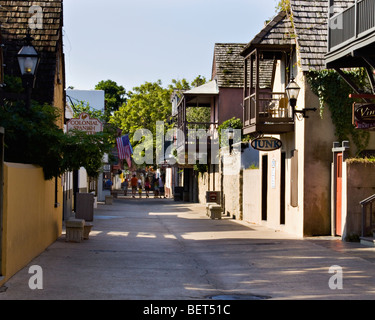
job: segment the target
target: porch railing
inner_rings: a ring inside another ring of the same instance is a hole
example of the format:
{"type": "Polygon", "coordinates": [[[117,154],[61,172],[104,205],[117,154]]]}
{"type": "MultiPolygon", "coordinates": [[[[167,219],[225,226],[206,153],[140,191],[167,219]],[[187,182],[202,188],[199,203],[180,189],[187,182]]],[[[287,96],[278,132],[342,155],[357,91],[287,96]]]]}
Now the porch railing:
{"type": "Polygon", "coordinates": [[[257,123],[273,123],[288,122],[292,122],[293,120],[292,110],[289,104],[285,93],[273,92],[274,93],[263,94],[259,94],[259,97],[256,101],[256,94],[253,94],[245,98],[244,103],[244,123],[245,127],[250,126],[257,123]]]}
{"type": "MultiPolygon", "coordinates": [[[[361,37],[375,30],[375,0],[356,0],[355,4],[329,18],[328,25],[328,53],[342,47],[356,39],[361,37]]],[[[332,8],[328,8],[330,16],[332,8]]]]}
{"type": "Polygon", "coordinates": [[[362,208],[362,231],[361,233],[362,237],[369,236],[367,235],[372,235],[372,230],[374,230],[375,228],[375,213],[373,209],[373,203],[375,200],[375,194],[361,201],[360,204],[362,208]]]}
{"type": "Polygon", "coordinates": [[[183,122],[178,128],[177,135],[176,133],[177,139],[177,148],[191,144],[202,143],[202,139],[206,138],[205,133],[202,137],[199,130],[203,130],[203,132],[206,132],[207,138],[207,144],[209,144],[212,138],[217,138],[217,134],[218,124],[215,122],[183,122]],[[189,132],[190,129],[193,132],[189,132]]]}

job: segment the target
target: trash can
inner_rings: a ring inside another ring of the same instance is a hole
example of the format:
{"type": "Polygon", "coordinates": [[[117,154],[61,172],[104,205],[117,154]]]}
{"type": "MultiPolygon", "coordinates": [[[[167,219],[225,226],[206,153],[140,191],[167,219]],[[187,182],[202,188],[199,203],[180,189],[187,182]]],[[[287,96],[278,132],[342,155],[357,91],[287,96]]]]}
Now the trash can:
{"type": "Polygon", "coordinates": [[[93,221],[94,211],[94,195],[91,193],[77,193],[76,196],[76,202],[77,200],[75,218],[78,219],[82,219],[86,221],[93,221]]]}

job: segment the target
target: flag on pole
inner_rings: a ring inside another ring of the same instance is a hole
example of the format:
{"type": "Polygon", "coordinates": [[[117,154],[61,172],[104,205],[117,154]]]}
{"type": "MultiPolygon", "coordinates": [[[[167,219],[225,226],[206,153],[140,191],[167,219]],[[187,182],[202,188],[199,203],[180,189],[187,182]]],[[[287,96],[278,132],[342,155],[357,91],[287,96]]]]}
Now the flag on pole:
{"type": "Polygon", "coordinates": [[[131,167],[131,156],[133,153],[133,149],[130,142],[129,137],[130,136],[126,135],[116,139],[116,142],[118,151],[118,155],[120,160],[126,160],[129,168],[131,167]]]}

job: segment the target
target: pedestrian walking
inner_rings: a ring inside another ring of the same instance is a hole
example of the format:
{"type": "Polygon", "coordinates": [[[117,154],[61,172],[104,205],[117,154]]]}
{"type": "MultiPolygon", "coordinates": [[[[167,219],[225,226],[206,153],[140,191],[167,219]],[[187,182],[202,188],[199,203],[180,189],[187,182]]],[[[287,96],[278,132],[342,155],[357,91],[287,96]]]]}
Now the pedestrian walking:
{"type": "Polygon", "coordinates": [[[165,199],[164,183],[161,177],[161,175],[158,180],[159,180],[159,190],[160,198],[164,197],[165,199]]]}
{"type": "Polygon", "coordinates": [[[137,188],[138,184],[138,180],[135,174],[133,174],[133,177],[131,179],[132,195],[133,198],[135,198],[137,188]]]}
{"type": "Polygon", "coordinates": [[[146,198],[150,197],[149,196],[149,192],[151,188],[150,180],[148,176],[145,179],[145,184],[146,198]]]}
{"type": "Polygon", "coordinates": [[[122,184],[122,188],[124,192],[124,196],[127,196],[128,185],[129,183],[127,178],[125,178],[122,184]]]}
{"type": "Polygon", "coordinates": [[[159,196],[159,180],[155,177],[153,184],[154,186],[154,198],[158,198],[159,196]]]}
{"type": "Polygon", "coordinates": [[[140,179],[138,179],[138,186],[139,198],[142,198],[142,180],[140,179]]]}
{"type": "Polygon", "coordinates": [[[111,180],[111,179],[108,178],[105,183],[105,188],[111,190],[112,190],[112,186],[113,184],[111,180]]]}

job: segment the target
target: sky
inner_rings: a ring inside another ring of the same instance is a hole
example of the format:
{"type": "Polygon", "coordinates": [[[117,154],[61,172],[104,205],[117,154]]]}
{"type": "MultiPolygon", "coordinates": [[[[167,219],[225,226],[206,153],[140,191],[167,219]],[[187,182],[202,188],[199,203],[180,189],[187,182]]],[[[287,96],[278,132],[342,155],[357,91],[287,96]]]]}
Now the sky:
{"type": "Polygon", "coordinates": [[[277,0],[117,0],[64,0],[64,47],[66,70],[66,87],[72,86],[79,90],[92,90],[100,80],[112,80],[123,86],[127,91],[146,82],[161,80],[164,87],[168,86],[174,78],[179,80],[184,78],[192,82],[199,74],[209,80],[211,77],[214,43],[248,43],[263,28],[265,21],[273,17],[276,13],[277,0]]]}

